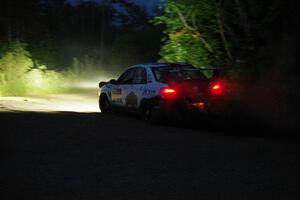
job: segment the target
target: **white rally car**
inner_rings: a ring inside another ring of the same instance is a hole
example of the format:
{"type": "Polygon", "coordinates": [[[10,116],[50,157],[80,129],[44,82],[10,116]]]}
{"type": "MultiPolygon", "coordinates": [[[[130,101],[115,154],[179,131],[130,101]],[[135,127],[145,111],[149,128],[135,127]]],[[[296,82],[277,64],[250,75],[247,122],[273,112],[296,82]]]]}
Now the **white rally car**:
{"type": "Polygon", "coordinates": [[[165,115],[170,116],[180,115],[184,112],[194,111],[207,112],[213,111],[222,104],[224,94],[225,94],[223,85],[220,81],[206,78],[201,72],[190,64],[180,63],[154,63],[150,64],[141,64],[130,67],[116,80],[111,80],[108,82],[99,82],[99,106],[102,113],[110,112],[113,109],[123,109],[132,111],[136,111],[142,115],[145,119],[151,119],[154,117],[165,115]]]}

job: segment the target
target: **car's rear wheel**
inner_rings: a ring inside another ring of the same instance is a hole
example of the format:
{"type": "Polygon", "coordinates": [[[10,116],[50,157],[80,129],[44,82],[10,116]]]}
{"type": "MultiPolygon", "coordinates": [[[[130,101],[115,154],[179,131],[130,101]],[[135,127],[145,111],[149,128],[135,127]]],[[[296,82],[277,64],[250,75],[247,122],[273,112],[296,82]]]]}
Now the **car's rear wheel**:
{"type": "Polygon", "coordinates": [[[142,111],[142,119],[146,121],[150,121],[152,117],[152,107],[149,105],[145,105],[142,111]]]}
{"type": "Polygon", "coordinates": [[[101,94],[101,96],[99,98],[99,107],[101,112],[104,113],[109,113],[111,111],[111,107],[108,99],[106,95],[105,94],[101,94]]]}
{"type": "Polygon", "coordinates": [[[155,106],[149,102],[142,102],[140,109],[140,114],[142,119],[145,121],[153,123],[157,123],[158,122],[160,117],[159,113],[157,109],[155,109],[155,106]]]}

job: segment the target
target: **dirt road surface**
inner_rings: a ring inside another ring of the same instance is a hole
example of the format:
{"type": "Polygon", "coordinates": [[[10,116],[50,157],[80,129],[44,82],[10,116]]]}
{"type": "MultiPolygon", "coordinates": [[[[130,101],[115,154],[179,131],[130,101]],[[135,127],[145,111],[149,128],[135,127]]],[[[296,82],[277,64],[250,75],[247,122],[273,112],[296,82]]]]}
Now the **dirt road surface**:
{"type": "MultiPolygon", "coordinates": [[[[1,131],[0,199],[6,200],[15,199],[56,199],[82,199],[91,200],[106,199],[110,200],[125,199],[229,199],[300,199],[300,150],[299,139],[284,137],[272,137],[261,129],[232,123],[229,128],[216,121],[208,123],[199,119],[195,125],[171,125],[161,126],[149,124],[131,116],[117,114],[105,115],[97,112],[97,100],[91,93],[80,96],[68,96],[75,105],[82,105],[81,109],[66,109],[62,106],[55,107],[60,98],[56,97],[34,101],[34,99],[0,99],[2,110],[0,114],[1,131]],[[55,105],[50,106],[49,101],[55,105]]],[[[62,104],[67,103],[64,98],[62,104]]]]}

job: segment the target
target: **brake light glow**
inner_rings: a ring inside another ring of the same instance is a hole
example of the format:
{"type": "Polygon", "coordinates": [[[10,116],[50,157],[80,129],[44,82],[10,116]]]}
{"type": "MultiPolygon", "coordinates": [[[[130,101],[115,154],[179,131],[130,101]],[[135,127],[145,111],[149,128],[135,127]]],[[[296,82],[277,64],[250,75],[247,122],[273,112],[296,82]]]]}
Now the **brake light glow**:
{"type": "Polygon", "coordinates": [[[169,88],[162,88],[160,92],[160,94],[161,98],[166,99],[171,99],[175,98],[177,93],[175,89],[169,88]]]}
{"type": "Polygon", "coordinates": [[[214,84],[212,84],[211,89],[211,91],[213,95],[217,95],[221,94],[222,90],[222,86],[218,83],[214,84]]]}
{"type": "Polygon", "coordinates": [[[165,93],[170,93],[168,94],[172,93],[176,93],[176,91],[174,89],[166,88],[162,91],[165,93]]]}
{"type": "Polygon", "coordinates": [[[212,89],[215,90],[219,90],[220,89],[220,85],[214,85],[212,89]]]}

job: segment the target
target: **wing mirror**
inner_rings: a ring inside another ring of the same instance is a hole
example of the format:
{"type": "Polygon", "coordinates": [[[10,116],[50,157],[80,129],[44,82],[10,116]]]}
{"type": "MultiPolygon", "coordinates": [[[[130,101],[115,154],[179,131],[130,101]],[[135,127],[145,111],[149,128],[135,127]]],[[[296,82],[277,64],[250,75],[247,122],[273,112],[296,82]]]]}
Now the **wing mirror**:
{"type": "Polygon", "coordinates": [[[114,85],[118,83],[117,82],[115,79],[113,79],[109,81],[109,83],[114,85]]]}
{"type": "Polygon", "coordinates": [[[115,85],[118,84],[116,80],[114,79],[113,79],[108,82],[100,82],[99,84],[99,88],[101,88],[105,85],[107,84],[111,84],[115,85]]]}
{"type": "Polygon", "coordinates": [[[99,88],[103,88],[102,87],[107,84],[107,82],[100,82],[99,84],[99,88]]]}

